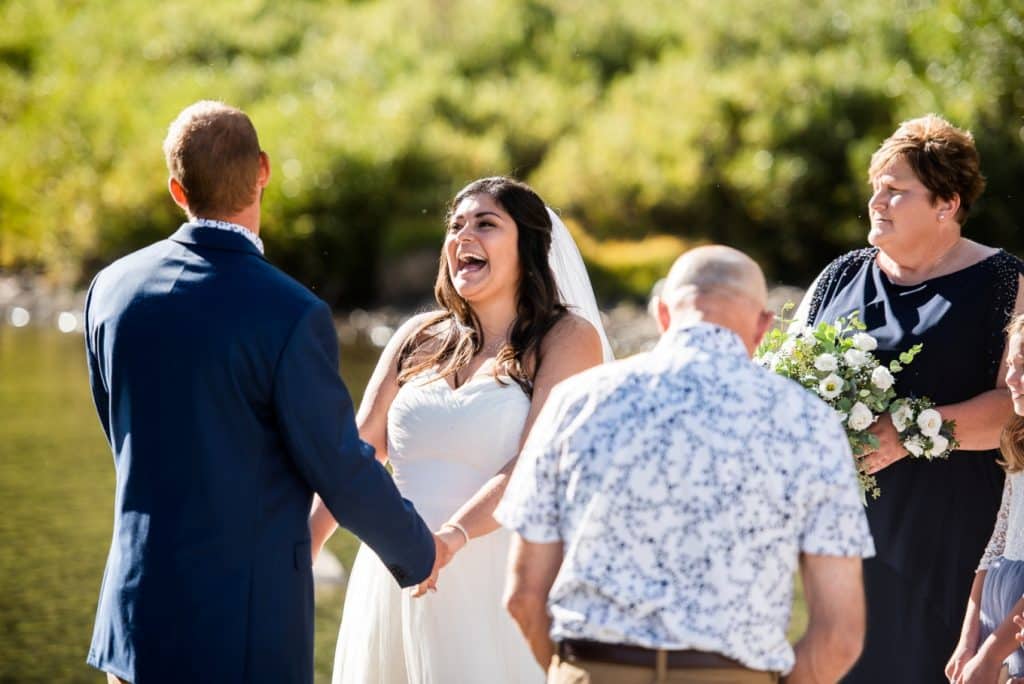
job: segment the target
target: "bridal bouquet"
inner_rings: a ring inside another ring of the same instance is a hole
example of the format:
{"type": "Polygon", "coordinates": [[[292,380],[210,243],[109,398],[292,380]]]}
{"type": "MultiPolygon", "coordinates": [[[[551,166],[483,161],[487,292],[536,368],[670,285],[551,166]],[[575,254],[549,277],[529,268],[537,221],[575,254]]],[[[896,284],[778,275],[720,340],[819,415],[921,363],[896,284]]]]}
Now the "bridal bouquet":
{"type": "MultiPolygon", "coordinates": [[[[845,428],[851,449],[856,459],[879,447],[878,438],[868,430],[882,414],[889,413],[903,445],[911,457],[946,458],[958,445],[953,437],[954,423],[943,419],[928,398],[898,398],[895,389],[895,376],[916,357],[923,346],[919,344],[904,352],[886,367],[871,353],[878,347],[875,338],[865,332],[866,327],[855,312],[847,318],[839,318],[835,324],[821,323],[815,328],[774,329],[767,334],[755,354],[755,362],[795,381],[816,394],[837,412],[845,428]]],[[[869,495],[876,499],[880,493],[875,477],[857,468],[864,503],[869,495]]],[[[781,320],[792,307],[789,303],[782,311],[781,320]]]]}

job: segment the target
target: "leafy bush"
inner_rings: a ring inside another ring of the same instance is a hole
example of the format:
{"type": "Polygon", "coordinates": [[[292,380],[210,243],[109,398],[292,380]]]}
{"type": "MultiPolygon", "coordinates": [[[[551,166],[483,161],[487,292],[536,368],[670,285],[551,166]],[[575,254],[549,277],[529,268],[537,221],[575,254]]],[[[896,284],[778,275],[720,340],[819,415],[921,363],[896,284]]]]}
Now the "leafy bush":
{"type": "MultiPolygon", "coordinates": [[[[387,261],[441,241],[441,219],[448,197],[473,177],[510,172],[531,182],[546,199],[597,239],[604,255],[623,248],[658,253],[645,263],[668,264],[681,244],[720,240],[751,251],[774,279],[804,283],[837,253],[864,243],[868,156],[901,120],[934,110],[975,131],[990,186],[967,234],[1010,249],[1023,248],[1016,187],[1024,174],[1024,16],[1018,6],[993,0],[884,0],[878,3],[724,0],[714,2],[539,0],[386,0],[346,3],[182,0],[172,3],[0,2],[0,267],[41,266],[63,282],[82,282],[104,262],[170,232],[180,218],[167,196],[160,144],[167,124],[183,106],[200,98],[219,98],[245,108],[254,118],[276,174],[265,198],[265,235],[272,258],[338,306],[374,304],[377,276],[387,261]],[[683,241],[648,241],[638,248],[622,246],[662,233],[683,241]]],[[[589,258],[608,296],[638,296],[658,273],[652,268],[620,272],[589,258]]]]}

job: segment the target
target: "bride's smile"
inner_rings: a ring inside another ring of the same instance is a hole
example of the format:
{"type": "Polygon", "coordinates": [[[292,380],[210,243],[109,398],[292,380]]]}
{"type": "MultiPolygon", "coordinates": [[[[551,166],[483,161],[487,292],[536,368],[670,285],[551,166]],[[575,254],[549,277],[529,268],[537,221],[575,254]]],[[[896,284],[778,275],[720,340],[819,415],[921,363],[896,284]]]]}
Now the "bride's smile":
{"type": "Polygon", "coordinates": [[[445,242],[444,252],[450,278],[456,291],[464,300],[479,302],[499,295],[514,298],[519,279],[518,231],[515,221],[498,202],[485,193],[466,197],[457,207],[451,218],[445,242]]]}

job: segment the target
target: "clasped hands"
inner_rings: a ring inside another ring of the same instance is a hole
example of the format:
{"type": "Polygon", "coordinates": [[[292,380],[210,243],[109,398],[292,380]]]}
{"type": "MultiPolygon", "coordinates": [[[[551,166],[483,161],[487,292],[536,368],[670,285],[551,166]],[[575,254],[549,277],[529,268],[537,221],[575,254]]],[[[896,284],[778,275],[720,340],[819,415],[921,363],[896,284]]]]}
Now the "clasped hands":
{"type": "MultiPolygon", "coordinates": [[[[976,681],[980,684],[989,684],[996,681],[1003,662],[997,658],[986,657],[987,655],[965,645],[961,641],[946,667],[945,673],[951,684],[972,684],[976,681]]],[[[1013,615],[1013,621],[1019,630],[1013,635],[1019,645],[1024,647],[1024,615],[1013,615]]],[[[1010,678],[1006,684],[1024,684],[1024,678],[1010,678]]]]}
{"type": "Polygon", "coordinates": [[[441,569],[447,565],[458,551],[469,542],[467,537],[459,528],[446,524],[433,534],[436,552],[435,562],[429,577],[415,587],[412,593],[412,597],[420,597],[431,591],[437,591],[437,580],[441,569]]]}

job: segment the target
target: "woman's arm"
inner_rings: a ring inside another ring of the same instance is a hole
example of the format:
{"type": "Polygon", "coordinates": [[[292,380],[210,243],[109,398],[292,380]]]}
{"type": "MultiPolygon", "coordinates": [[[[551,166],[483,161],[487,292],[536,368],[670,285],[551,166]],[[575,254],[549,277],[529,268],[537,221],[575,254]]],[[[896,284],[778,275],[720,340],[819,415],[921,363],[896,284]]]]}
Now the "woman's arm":
{"type": "MultiPolygon", "coordinates": [[[[520,443],[521,448],[539,412],[553,387],[566,378],[601,363],[603,354],[600,338],[594,327],[583,318],[571,314],[562,318],[545,337],[541,346],[541,364],[536,373],[530,409],[524,427],[520,443]]],[[[516,461],[514,457],[495,475],[490,478],[448,521],[462,527],[470,538],[486,535],[499,527],[492,514],[503,495],[516,461]]],[[[458,529],[445,528],[438,534],[455,553],[468,541],[458,529]]]]}
{"type": "MultiPolygon", "coordinates": [[[[407,338],[435,313],[425,313],[413,317],[401,326],[385,347],[364,392],[356,418],[360,439],[374,447],[376,459],[383,463],[387,462],[387,413],[399,389],[397,360],[400,350],[407,338]]],[[[309,521],[314,561],[325,543],[337,527],[337,522],[317,495],[313,503],[309,521]]]]}

